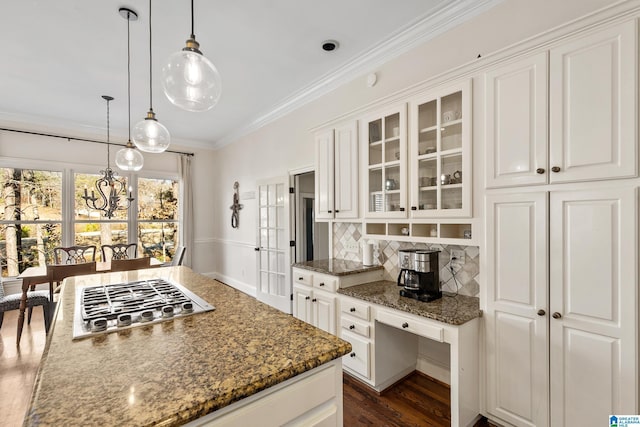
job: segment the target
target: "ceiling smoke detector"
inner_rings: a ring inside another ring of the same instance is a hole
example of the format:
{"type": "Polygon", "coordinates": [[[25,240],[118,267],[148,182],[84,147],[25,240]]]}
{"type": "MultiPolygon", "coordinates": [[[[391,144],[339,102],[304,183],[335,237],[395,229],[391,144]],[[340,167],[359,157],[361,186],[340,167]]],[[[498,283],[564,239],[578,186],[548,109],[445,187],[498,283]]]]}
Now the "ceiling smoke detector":
{"type": "Polygon", "coordinates": [[[339,44],[337,41],[333,40],[327,40],[322,43],[322,49],[328,52],[336,50],[339,46],[339,44]]]}

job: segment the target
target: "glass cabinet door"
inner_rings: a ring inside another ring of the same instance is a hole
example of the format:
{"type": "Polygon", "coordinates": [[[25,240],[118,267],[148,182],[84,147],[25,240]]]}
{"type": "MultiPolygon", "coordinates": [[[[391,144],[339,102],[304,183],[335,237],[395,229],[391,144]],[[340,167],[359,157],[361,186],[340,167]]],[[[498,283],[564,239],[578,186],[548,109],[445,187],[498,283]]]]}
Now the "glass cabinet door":
{"type": "Polygon", "coordinates": [[[406,209],[407,182],[406,173],[406,106],[404,105],[374,115],[362,120],[362,130],[363,142],[366,146],[366,174],[365,181],[367,200],[366,205],[366,217],[406,217],[406,209]]]}
{"type": "Polygon", "coordinates": [[[411,211],[413,217],[454,216],[468,216],[471,212],[471,185],[466,182],[471,175],[470,168],[470,117],[471,111],[470,82],[426,94],[412,102],[412,141],[410,153],[411,171],[411,211]]]}

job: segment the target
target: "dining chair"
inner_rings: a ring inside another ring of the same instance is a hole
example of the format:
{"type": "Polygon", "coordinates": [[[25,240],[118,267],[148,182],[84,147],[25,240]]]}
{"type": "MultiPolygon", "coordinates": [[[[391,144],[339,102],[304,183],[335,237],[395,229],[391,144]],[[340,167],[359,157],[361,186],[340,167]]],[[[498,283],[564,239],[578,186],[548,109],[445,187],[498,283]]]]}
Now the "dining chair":
{"type": "Polygon", "coordinates": [[[178,246],[175,251],[174,256],[170,264],[168,265],[174,266],[178,266],[182,265],[184,258],[186,250],[187,249],[183,246],[178,246]]]}
{"type": "Polygon", "coordinates": [[[101,246],[102,256],[102,261],[119,260],[137,258],[137,243],[126,243],[124,244],[113,244],[111,245],[105,244],[101,246]]]}
{"type": "Polygon", "coordinates": [[[117,260],[115,259],[111,261],[111,266],[110,271],[115,272],[135,270],[141,269],[150,268],[151,257],[144,257],[142,258],[127,259],[123,259],[117,260]]]}
{"type": "Polygon", "coordinates": [[[77,264],[65,264],[47,265],[47,274],[49,278],[50,296],[53,302],[53,295],[59,288],[62,281],[68,277],[92,274],[96,273],[96,261],[77,264]]]}
{"type": "Polygon", "coordinates": [[[43,307],[44,320],[45,326],[45,331],[48,332],[51,320],[51,302],[46,291],[28,291],[31,284],[27,281],[23,281],[21,293],[6,295],[4,287],[4,280],[0,277],[0,329],[3,322],[4,312],[14,310],[21,310],[18,321],[16,343],[19,347],[24,321],[24,313],[25,309],[39,306],[43,307]],[[21,308],[21,303],[24,299],[24,304],[21,308]]]}
{"type": "Polygon", "coordinates": [[[96,249],[96,245],[75,245],[77,246],[63,247],[56,247],[53,249],[55,264],[77,264],[95,261],[96,249]]]}

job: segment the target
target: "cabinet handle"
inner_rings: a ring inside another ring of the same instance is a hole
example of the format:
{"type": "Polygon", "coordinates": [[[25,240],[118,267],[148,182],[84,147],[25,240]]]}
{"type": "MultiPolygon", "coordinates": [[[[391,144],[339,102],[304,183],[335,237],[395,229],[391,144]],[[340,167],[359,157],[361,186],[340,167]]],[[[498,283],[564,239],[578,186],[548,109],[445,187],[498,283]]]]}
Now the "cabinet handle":
{"type": "Polygon", "coordinates": [[[552,315],[553,318],[555,319],[559,319],[563,316],[558,312],[554,312],[552,315]]]}
{"type": "Polygon", "coordinates": [[[399,210],[399,211],[404,212],[405,210],[405,208],[404,207],[400,207],[399,210]]]}
{"type": "Polygon", "coordinates": [[[314,298],[313,297],[312,302],[317,302],[317,300],[318,299],[314,298]]]}
{"type": "Polygon", "coordinates": [[[320,287],[324,287],[325,285],[324,281],[323,283],[322,281],[319,285],[320,287]]]}
{"type": "Polygon", "coordinates": [[[335,213],[339,213],[339,210],[335,210],[335,213]]]}
{"type": "Polygon", "coordinates": [[[545,173],[545,169],[543,168],[537,168],[536,171],[537,174],[543,174],[545,173]]]}
{"type": "Polygon", "coordinates": [[[301,281],[303,280],[303,277],[299,277],[298,280],[301,281]]]}
{"type": "Polygon", "coordinates": [[[417,207],[416,206],[412,206],[411,209],[412,211],[416,211],[417,209],[417,207]]]}
{"type": "Polygon", "coordinates": [[[328,213],[332,213],[332,210],[328,210],[328,213]]]}
{"type": "Polygon", "coordinates": [[[408,328],[409,326],[407,322],[405,322],[402,324],[402,328],[408,328]]]}
{"type": "Polygon", "coordinates": [[[540,308],[537,312],[537,315],[540,316],[544,316],[546,314],[545,310],[541,309],[540,308]]]}
{"type": "Polygon", "coordinates": [[[353,330],[351,329],[355,329],[355,325],[351,325],[350,324],[349,329],[353,330]]]}
{"type": "Polygon", "coordinates": [[[557,166],[555,166],[551,168],[552,172],[556,173],[559,172],[560,172],[561,168],[557,166]]]}
{"type": "Polygon", "coordinates": [[[260,248],[259,247],[255,247],[254,250],[255,251],[260,251],[260,248]]]}
{"type": "Polygon", "coordinates": [[[354,352],[350,353],[350,357],[354,358],[355,356],[356,358],[356,354],[357,353],[354,352]]]}
{"type": "Polygon", "coordinates": [[[356,310],[355,306],[354,308],[353,306],[351,309],[350,307],[350,312],[355,312],[356,310]]]}
{"type": "Polygon", "coordinates": [[[305,299],[305,300],[309,300],[310,298],[310,296],[306,296],[305,299]]]}

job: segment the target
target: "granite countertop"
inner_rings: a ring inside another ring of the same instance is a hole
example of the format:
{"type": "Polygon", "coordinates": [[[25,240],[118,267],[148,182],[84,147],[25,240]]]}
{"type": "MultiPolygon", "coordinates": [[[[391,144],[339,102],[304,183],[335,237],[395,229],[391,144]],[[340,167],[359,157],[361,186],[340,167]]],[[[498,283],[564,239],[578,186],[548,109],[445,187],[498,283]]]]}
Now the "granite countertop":
{"type": "Polygon", "coordinates": [[[383,269],[383,266],[379,265],[375,266],[365,266],[360,262],[332,258],[331,259],[307,261],[293,264],[292,267],[305,269],[321,273],[337,276],[342,276],[361,273],[371,271],[383,269]]]}
{"type": "Polygon", "coordinates": [[[223,284],[196,273],[185,267],[169,267],[148,270],[75,277],[66,280],[38,371],[30,404],[24,422],[25,426],[45,425],[60,426],[83,425],[117,426],[181,425],[346,354],[352,349],[349,343],[258,301],[254,298],[223,284]],[[72,325],[76,287],[106,283],[115,283],[156,277],[182,284],[214,306],[216,310],[167,321],[72,341],[72,325]]]}
{"type": "Polygon", "coordinates": [[[387,281],[377,281],[369,283],[338,289],[338,293],[405,312],[453,325],[460,325],[481,315],[478,298],[442,292],[444,297],[431,302],[423,302],[399,295],[400,288],[395,282],[387,281]]]}

